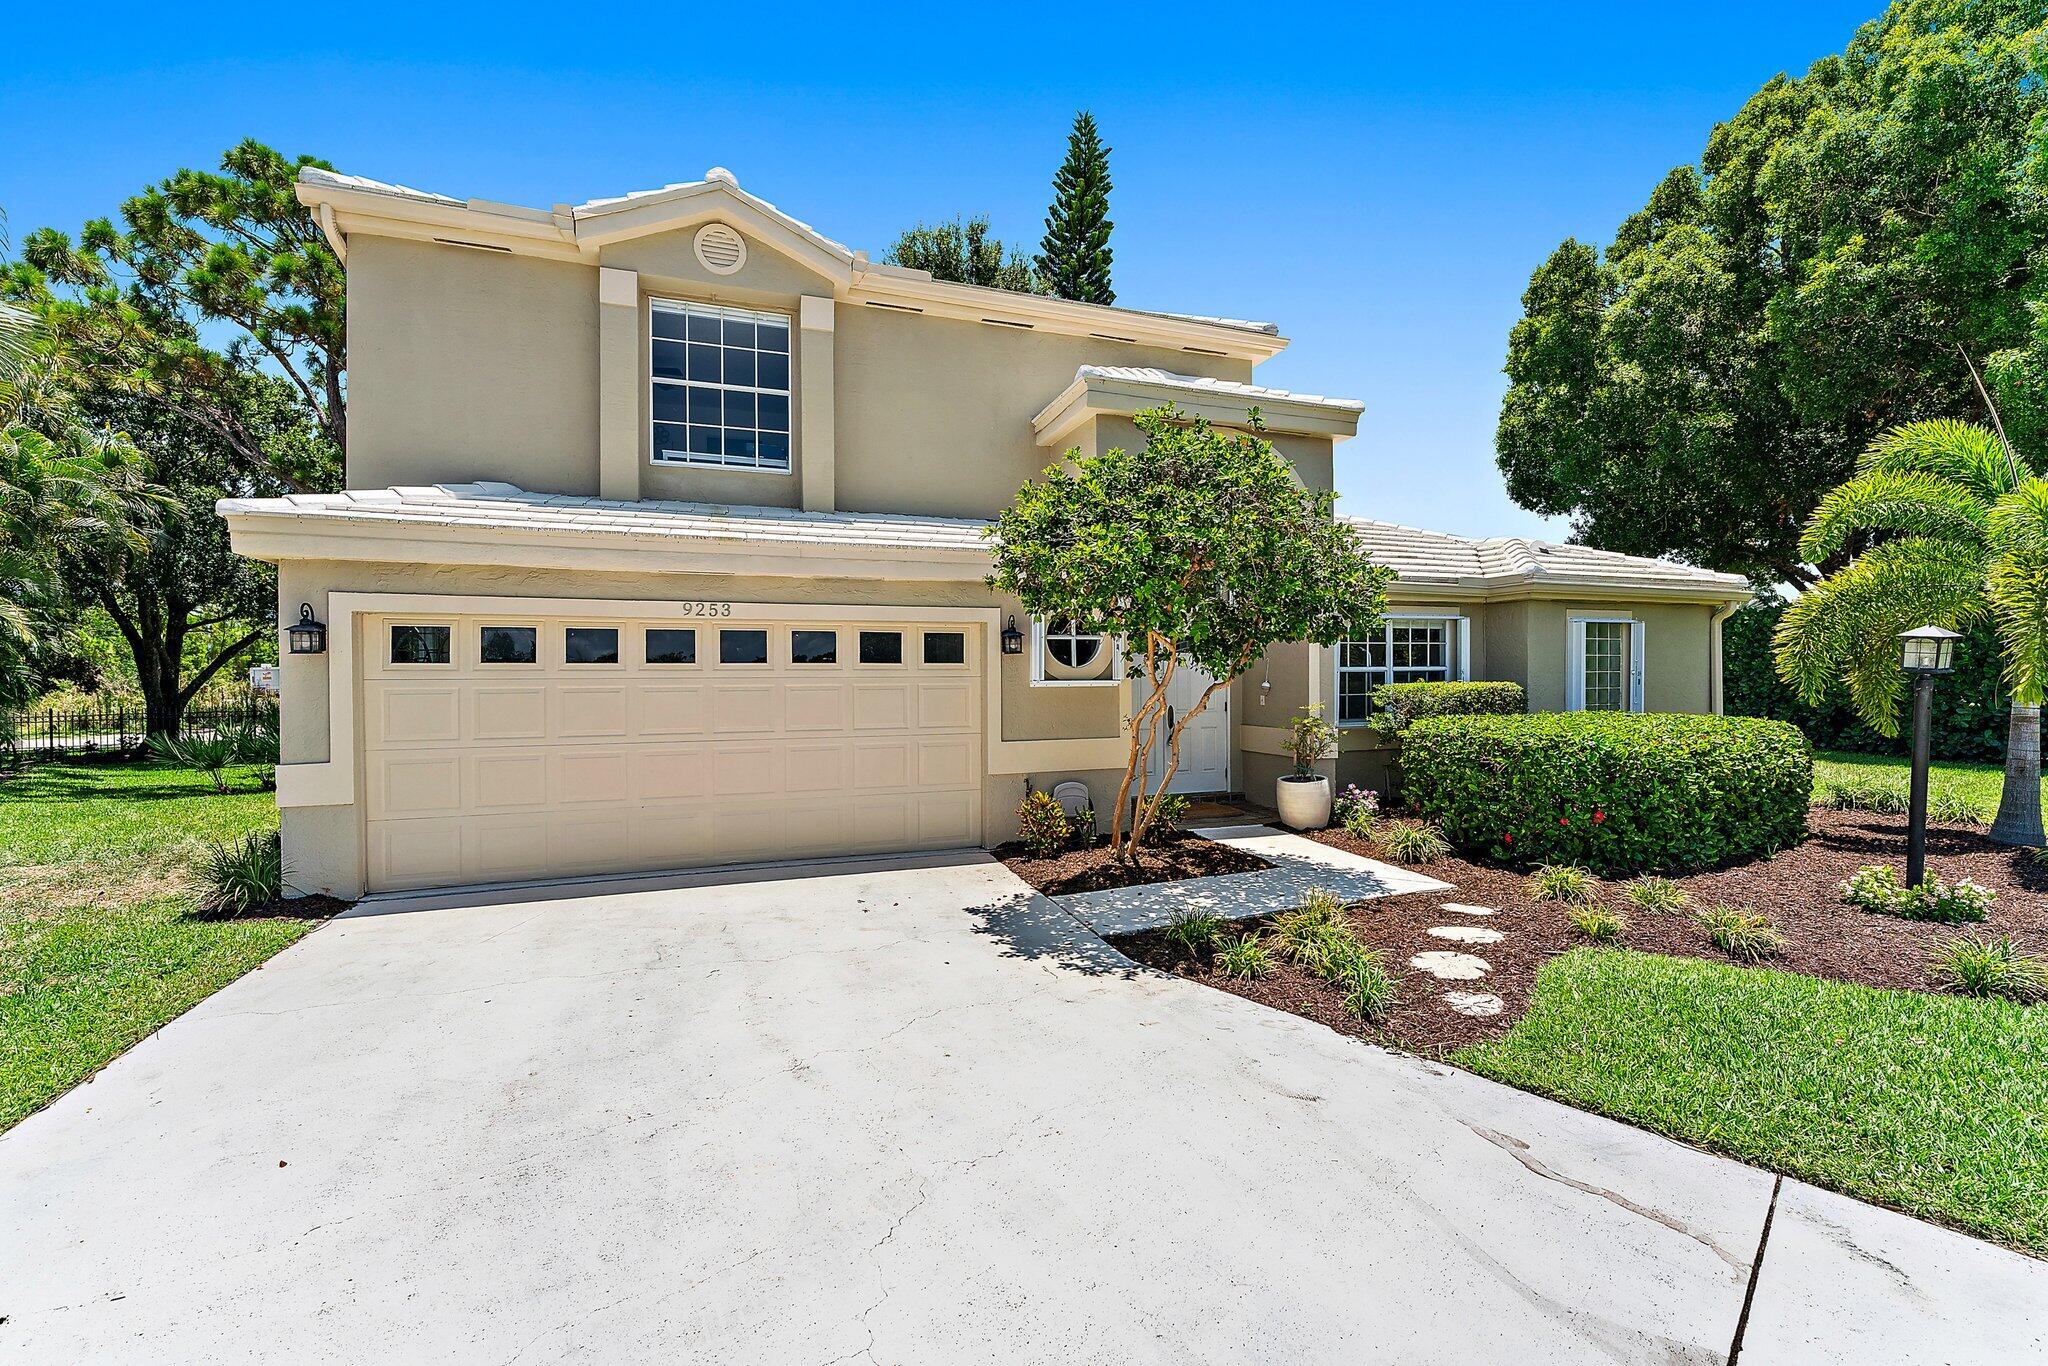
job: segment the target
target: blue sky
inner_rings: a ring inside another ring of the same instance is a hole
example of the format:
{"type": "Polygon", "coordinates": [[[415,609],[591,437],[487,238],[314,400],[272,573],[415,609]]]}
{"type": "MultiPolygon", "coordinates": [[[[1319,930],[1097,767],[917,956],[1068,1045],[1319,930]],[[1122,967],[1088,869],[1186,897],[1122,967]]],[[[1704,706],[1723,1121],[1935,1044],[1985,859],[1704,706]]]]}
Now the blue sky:
{"type": "Polygon", "coordinates": [[[1697,159],[1710,127],[1768,78],[1840,49],[1880,0],[1430,6],[1358,5],[1322,12],[1281,7],[949,6],[935,18],[897,7],[527,6],[510,1],[473,11],[436,5],[288,8],[275,17],[191,19],[169,6],[94,6],[89,18],[43,5],[8,21],[14,61],[0,83],[0,201],[15,237],[42,224],[71,228],[181,164],[206,164],[244,135],[326,158],[340,169],[459,195],[547,206],[697,177],[711,164],[831,236],[878,254],[911,221],[986,211],[1003,237],[1035,244],[1072,111],[1091,108],[1112,148],[1115,281],[1120,303],[1277,320],[1293,346],[1258,372],[1265,382],[1365,401],[1359,438],[1338,448],[1342,511],[1472,534],[1564,534],[1508,501],[1491,456],[1505,342],[1530,271],[1568,234],[1603,243],[1669,167],[1697,159]]]}

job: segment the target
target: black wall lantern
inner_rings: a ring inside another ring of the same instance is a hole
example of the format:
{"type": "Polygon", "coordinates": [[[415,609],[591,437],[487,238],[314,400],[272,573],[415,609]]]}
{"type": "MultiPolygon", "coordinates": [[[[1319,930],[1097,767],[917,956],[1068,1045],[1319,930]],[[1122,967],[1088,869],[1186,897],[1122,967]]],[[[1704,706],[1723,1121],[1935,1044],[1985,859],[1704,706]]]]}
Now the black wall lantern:
{"type": "Polygon", "coordinates": [[[1001,652],[1006,655],[1017,655],[1023,652],[1024,638],[1012,613],[1005,629],[1000,633],[1001,652]]]}
{"type": "Polygon", "coordinates": [[[293,654],[319,654],[325,652],[327,627],[315,618],[309,603],[302,603],[298,620],[288,628],[289,652],[293,654]]]}

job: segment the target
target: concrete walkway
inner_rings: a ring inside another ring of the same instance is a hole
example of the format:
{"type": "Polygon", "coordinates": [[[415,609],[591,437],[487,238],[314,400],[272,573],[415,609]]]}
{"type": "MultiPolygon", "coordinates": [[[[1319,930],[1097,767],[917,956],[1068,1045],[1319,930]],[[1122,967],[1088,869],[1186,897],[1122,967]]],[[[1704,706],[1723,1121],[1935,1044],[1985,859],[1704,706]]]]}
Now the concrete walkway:
{"type": "Polygon", "coordinates": [[[0,1362],[392,1362],[1023,1363],[1720,1362],[1729,1354],[1775,1197],[1741,1363],[2037,1361],[2048,1346],[2048,1266],[1456,1072],[1368,1047],[1288,1015],[1135,966],[988,859],[942,867],[825,866],[805,875],[530,904],[359,916],[327,926],[174,1023],[0,1141],[0,1362]]]}
{"type": "Polygon", "coordinates": [[[1112,937],[1166,925],[1182,911],[1203,911],[1226,920],[1251,918],[1294,908],[1311,890],[1327,890],[1347,903],[1414,892],[1451,891],[1450,885],[1417,873],[1263,825],[1201,828],[1200,835],[1262,857],[1275,866],[1262,871],[1189,879],[1062,896],[1052,900],[1101,935],[1112,937]]]}

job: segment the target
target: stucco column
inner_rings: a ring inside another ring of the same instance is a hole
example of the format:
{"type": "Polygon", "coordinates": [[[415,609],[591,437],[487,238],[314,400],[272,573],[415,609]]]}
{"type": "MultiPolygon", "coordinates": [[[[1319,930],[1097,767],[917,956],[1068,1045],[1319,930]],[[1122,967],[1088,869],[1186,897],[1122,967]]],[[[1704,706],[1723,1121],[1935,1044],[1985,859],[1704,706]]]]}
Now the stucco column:
{"type": "Polygon", "coordinates": [[[599,348],[599,495],[607,500],[638,501],[640,497],[640,391],[641,387],[639,289],[637,272],[600,266],[598,273],[599,348]]]}
{"type": "Polygon", "coordinates": [[[801,506],[806,511],[836,511],[834,360],[835,301],[830,297],[802,296],[800,302],[797,364],[800,378],[800,402],[798,444],[801,506]]]}

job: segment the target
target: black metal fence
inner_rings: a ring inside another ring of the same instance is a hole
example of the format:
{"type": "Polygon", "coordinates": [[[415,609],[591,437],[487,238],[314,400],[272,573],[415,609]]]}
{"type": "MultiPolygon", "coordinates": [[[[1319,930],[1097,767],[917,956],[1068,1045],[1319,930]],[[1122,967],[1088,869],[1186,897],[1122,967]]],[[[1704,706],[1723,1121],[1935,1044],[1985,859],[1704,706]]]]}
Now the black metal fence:
{"type": "MultiPolygon", "coordinates": [[[[10,750],[16,759],[54,758],[84,754],[134,752],[144,745],[147,728],[144,710],[139,702],[57,710],[41,709],[8,713],[0,717],[0,754],[10,750]]],[[[270,697],[255,696],[200,702],[186,708],[180,728],[184,735],[212,736],[258,723],[275,723],[278,703],[270,697]]]]}

